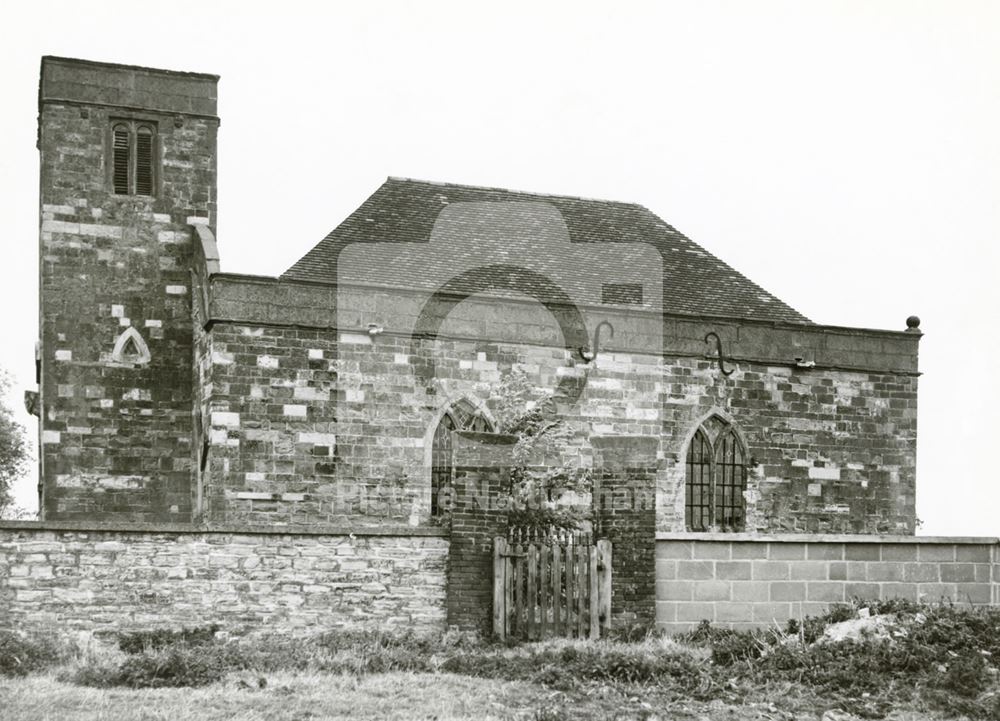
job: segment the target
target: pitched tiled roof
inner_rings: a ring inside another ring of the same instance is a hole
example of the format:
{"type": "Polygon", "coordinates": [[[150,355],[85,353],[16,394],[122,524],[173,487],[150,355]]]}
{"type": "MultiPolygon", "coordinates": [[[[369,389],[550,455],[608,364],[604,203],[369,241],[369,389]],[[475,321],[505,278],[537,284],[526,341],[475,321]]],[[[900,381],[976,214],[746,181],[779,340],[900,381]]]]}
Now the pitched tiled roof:
{"type": "MultiPolygon", "coordinates": [[[[601,303],[601,282],[625,283],[649,273],[651,246],[662,259],[662,311],[673,313],[806,323],[811,321],[678,232],[642,205],[396,178],[389,178],[371,197],[282,275],[282,279],[333,282],[337,280],[421,289],[439,287],[441,280],[477,264],[498,267],[498,258],[510,265],[529,267],[547,277],[557,276],[555,284],[573,298],[601,303]],[[521,261],[531,254],[536,265],[521,261]]],[[[661,303],[646,291],[646,306],[661,309],[661,303]]]]}

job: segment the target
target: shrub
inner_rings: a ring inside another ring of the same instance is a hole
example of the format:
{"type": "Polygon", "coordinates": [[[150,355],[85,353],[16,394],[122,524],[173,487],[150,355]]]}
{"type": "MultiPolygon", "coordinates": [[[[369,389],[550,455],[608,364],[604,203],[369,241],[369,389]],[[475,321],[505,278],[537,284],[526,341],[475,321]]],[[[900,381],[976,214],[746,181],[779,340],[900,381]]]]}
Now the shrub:
{"type": "Polygon", "coordinates": [[[211,644],[215,639],[215,634],[220,629],[216,623],[208,626],[177,630],[167,629],[160,629],[118,633],[117,638],[118,646],[124,652],[130,654],[136,654],[146,650],[154,650],[176,645],[184,645],[193,646],[211,644]]]}
{"type": "Polygon", "coordinates": [[[751,631],[738,631],[714,627],[707,621],[703,621],[692,631],[678,636],[684,642],[707,647],[711,650],[712,663],[722,666],[728,666],[739,661],[751,660],[760,657],[777,638],[774,631],[769,630],[751,631]]]}
{"type": "Polygon", "coordinates": [[[626,625],[613,627],[610,632],[609,637],[610,640],[624,643],[637,643],[642,641],[655,633],[655,629],[648,624],[644,623],[631,623],[626,625]]]}
{"type": "Polygon", "coordinates": [[[958,607],[946,604],[931,606],[895,599],[884,601],[865,602],[858,600],[834,606],[821,616],[789,621],[783,633],[777,629],[749,632],[737,632],[713,627],[705,621],[683,637],[684,641],[710,649],[716,684],[723,685],[730,679],[750,679],[757,683],[803,684],[848,712],[867,718],[881,718],[893,707],[916,696],[932,707],[951,714],[1000,720],[1000,674],[996,668],[1000,657],[1000,609],[958,607]],[[896,618],[888,638],[866,638],[836,643],[815,643],[829,625],[856,617],[859,608],[866,608],[875,615],[891,614],[896,618]]]}
{"type": "Polygon", "coordinates": [[[979,654],[967,653],[953,659],[946,667],[944,674],[937,685],[960,696],[975,697],[984,692],[990,684],[990,678],[984,658],[979,654]]]}
{"type": "Polygon", "coordinates": [[[177,644],[173,646],[154,649],[148,648],[137,653],[133,653],[117,664],[83,664],[71,677],[72,681],[80,685],[101,687],[124,686],[135,688],[160,687],[197,687],[207,685],[219,680],[232,668],[232,660],[227,656],[225,647],[219,646],[177,644]]]}
{"type": "MultiPolygon", "coordinates": [[[[466,634],[449,633],[438,637],[340,630],[309,639],[273,637],[224,642],[205,631],[156,632],[156,636],[132,637],[121,647],[140,650],[110,662],[90,663],[76,673],[75,682],[93,685],[158,686],[196,686],[214,682],[230,671],[310,670],[361,675],[394,671],[430,672],[443,671],[479,677],[541,684],[557,690],[576,691],[590,685],[619,687],[631,695],[661,692],[670,697],[702,699],[745,693],[751,683],[758,687],[801,687],[844,710],[866,718],[882,718],[893,706],[918,700],[948,714],[1000,721],[1000,689],[996,665],[1000,659],[1000,609],[973,609],[950,606],[920,606],[907,602],[856,603],[832,608],[826,614],[789,623],[784,632],[776,628],[747,632],[716,628],[705,622],[684,636],[669,640],[645,633],[641,642],[548,641],[507,647],[483,642],[466,634]],[[828,624],[851,618],[860,607],[892,612],[897,619],[889,637],[814,644],[828,624]]],[[[559,708],[538,708],[538,714],[559,713],[559,708]]],[[[622,635],[630,640],[641,635],[626,628],[622,635]]]]}
{"type": "Polygon", "coordinates": [[[705,664],[689,653],[682,653],[669,646],[657,647],[650,644],[628,645],[611,642],[548,642],[521,647],[513,652],[483,649],[451,655],[440,667],[445,671],[474,676],[534,682],[562,690],[570,690],[582,684],[594,682],[616,684],[639,684],[678,687],[691,692],[711,685],[705,664]]]}
{"type": "Polygon", "coordinates": [[[58,641],[54,636],[21,633],[10,631],[0,631],[0,676],[23,676],[37,671],[41,671],[60,663],[70,656],[71,650],[68,644],[58,641]]]}

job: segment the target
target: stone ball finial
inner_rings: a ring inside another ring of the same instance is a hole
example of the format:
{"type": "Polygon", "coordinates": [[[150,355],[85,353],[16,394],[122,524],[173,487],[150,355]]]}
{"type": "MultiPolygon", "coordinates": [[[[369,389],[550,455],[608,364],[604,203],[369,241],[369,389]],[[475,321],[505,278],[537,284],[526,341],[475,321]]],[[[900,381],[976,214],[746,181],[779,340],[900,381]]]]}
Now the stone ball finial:
{"type": "Polygon", "coordinates": [[[920,319],[917,315],[911,315],[906,319],[907,331],[919,331],[920,319]]]}

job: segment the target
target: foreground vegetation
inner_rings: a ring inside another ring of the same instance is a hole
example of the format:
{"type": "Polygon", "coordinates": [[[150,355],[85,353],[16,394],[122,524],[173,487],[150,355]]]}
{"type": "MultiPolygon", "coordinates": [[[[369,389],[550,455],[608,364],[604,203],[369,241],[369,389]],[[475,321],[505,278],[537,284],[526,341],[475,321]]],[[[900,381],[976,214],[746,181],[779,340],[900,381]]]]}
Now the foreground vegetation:
{"type": "Polygon", "coordinates": [[[437,638],[335,632],[310,639],[267,638],[223,640],[214,628],[121,634],[115,647],[95,646],[82,650],[48,639],[9,633],[0,636],[0,674],[21,679],[0,680],[0,703],[9,719],[433,718],[520,718],[548,721],[567,719],[768,718],[942,718],[958,716],[1000,720],[1000,609],[973,609],[894,602],[838,606],[822,617],[754,633],[726,631],[705,624],[683,638],[669,639],[648,635],[637,641],[634,628],[617,640],[595,642],[555,641],[508,647],[481,643],[467,636],[450,634],[437,638]],[[879,619],[867,634],[831,642],[823,636],[836,623],[857,617],[860,606],[879,619]],[[905,708],[921,710],[915,715],[899,716],[905,708]]]}

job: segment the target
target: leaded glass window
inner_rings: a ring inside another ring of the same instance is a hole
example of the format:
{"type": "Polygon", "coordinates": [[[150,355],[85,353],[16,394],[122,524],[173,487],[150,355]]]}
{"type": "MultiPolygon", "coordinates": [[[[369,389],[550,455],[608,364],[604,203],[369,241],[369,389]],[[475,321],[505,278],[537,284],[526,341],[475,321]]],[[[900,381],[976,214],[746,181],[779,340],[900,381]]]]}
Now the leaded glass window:
{"type": "Polygon", "coordinates": [[[731,425],[714,415],[698,429],[692,438],[688,448],[686,460],[685,505],[685,525],[689,531],[739,531],[745,528],[746,513],[744,492],[747,485],[747,452],[731,425]]]}

